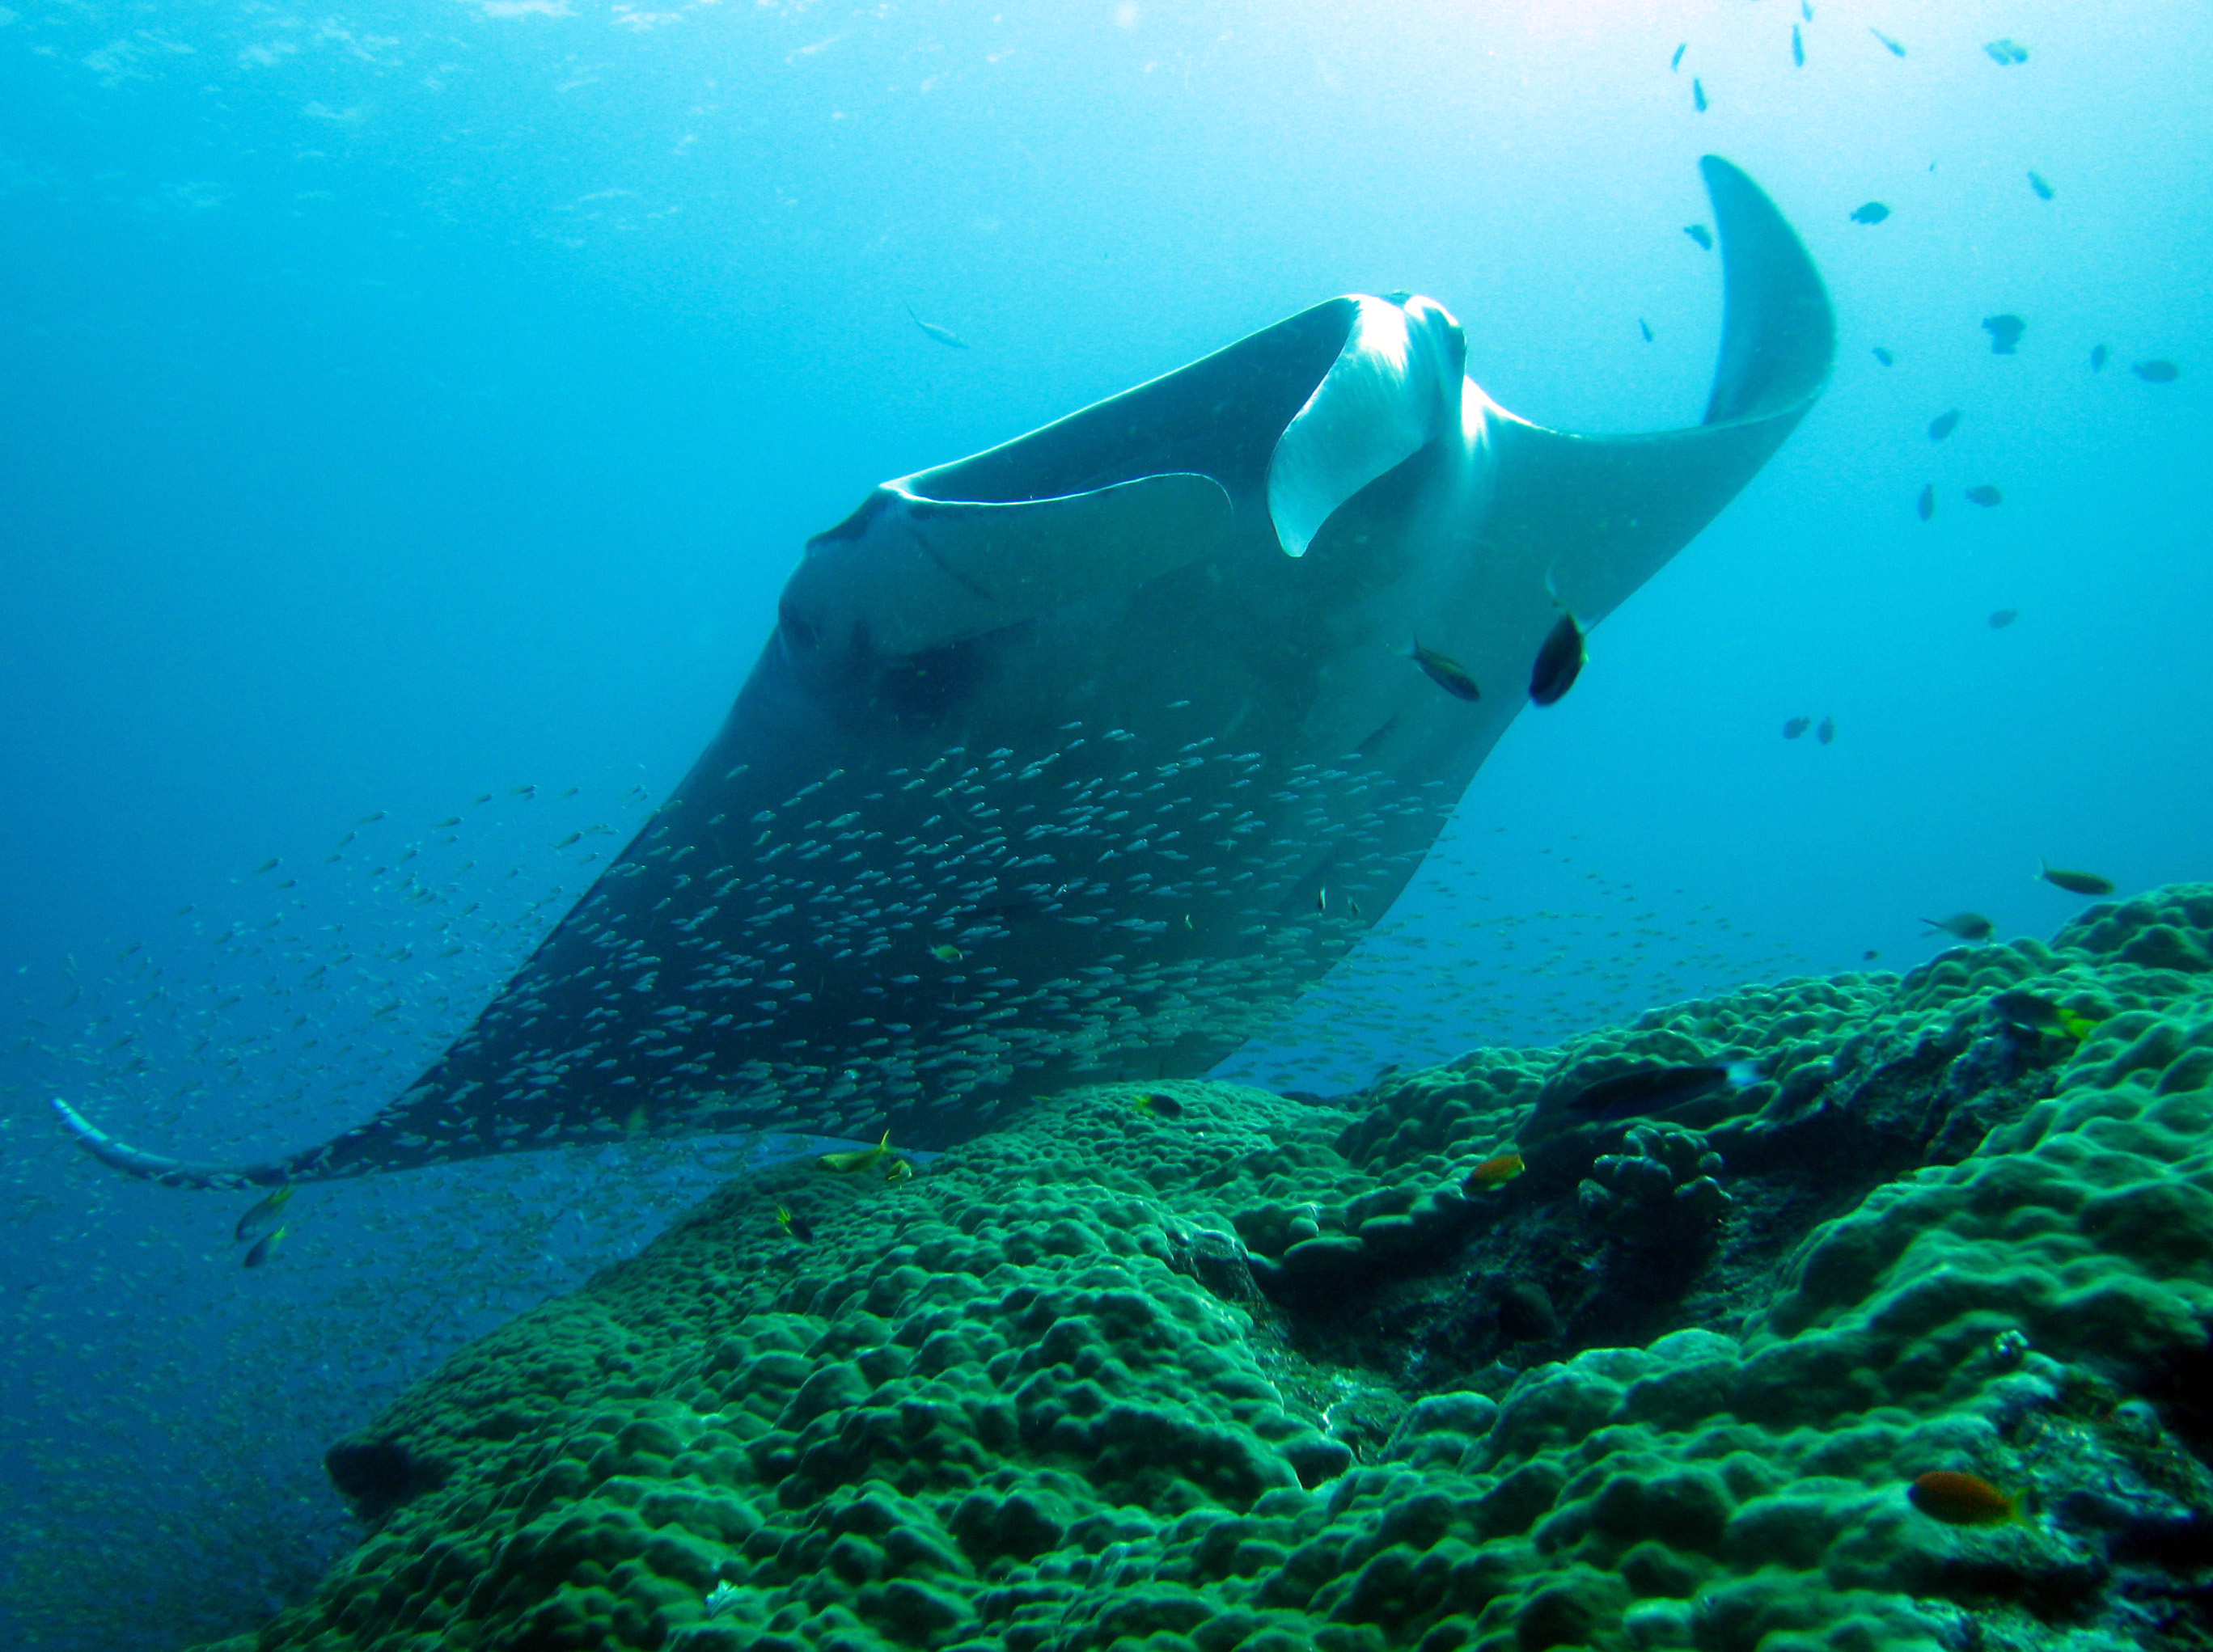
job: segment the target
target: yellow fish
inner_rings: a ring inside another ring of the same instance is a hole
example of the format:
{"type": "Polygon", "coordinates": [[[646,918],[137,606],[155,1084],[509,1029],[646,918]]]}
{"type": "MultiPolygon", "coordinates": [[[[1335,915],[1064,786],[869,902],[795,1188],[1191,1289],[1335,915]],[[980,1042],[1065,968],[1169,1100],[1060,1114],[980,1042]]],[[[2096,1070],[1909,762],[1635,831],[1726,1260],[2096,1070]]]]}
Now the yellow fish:
{"type": "Polygon", "coordinates": [[[1498,1187],[1523,1172],[1525,1167],[1523,1157],[1516,1151],[1509,1151],[1483,1160],[1470,1172],[1467,1180],[1472,1186],[1490,1188],[1498,1187]]]}

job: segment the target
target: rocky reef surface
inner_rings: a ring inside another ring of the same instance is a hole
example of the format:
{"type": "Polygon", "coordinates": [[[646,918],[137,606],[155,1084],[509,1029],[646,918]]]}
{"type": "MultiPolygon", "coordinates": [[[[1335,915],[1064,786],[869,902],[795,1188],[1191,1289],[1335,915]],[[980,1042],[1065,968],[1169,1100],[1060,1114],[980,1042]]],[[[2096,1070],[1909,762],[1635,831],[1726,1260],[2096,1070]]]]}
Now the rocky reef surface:
{"type": "Polygon", "coordinates": [[[1050,1100],[904,1181],[790,1163],[729,1185],[641,1254],[465,1351],[327,1461],[371,1534],[311,1598],[224,1651],[665,1649],[672,1652],[1256,1652],[1692,1648],[1714,1652],[2213,1647],[2213,884],[2095,906],[2053,940],[1957,947],[1911,973],[1801,980],[1672,1007],[1549,1050],[1489,1049],[1327,1102],[1207,1083],[1087,1090],[1050,1100]],[[1734,1078],[1600,1108],[1609,1080],[1734,1063],[1734,1078]]]}

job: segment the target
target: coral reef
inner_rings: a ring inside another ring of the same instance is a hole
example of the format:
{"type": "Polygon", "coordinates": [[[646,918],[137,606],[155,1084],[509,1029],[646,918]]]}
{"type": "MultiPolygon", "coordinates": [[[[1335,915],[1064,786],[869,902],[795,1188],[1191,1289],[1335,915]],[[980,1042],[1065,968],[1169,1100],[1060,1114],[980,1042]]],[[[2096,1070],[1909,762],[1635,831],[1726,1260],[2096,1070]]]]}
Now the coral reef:
{"type": "Polygon", "coordinates": [[[1956,947],[1911,974],[1798,981],[1672,1007],[1551,1051],[1490,1050],[1326,1104],[1215,1084],[1091,1089],[1052,1099],[901,1182],[783,1166],[730,1185],[639,1256],[467,1350],[329,1461],[372,1534],[257,1648],[990,1652],[1352,1652],[1695,1648],[1705,1652],[2206,1646],[2213,1636],[2213,885],[2095,906],[2054,940],[1956,947]],[[1593,1118],[1574,1099],[1625,1072],[1753,1062],[1757,1080],[1655,1095],[1653,1110],[1593,1118]],[[1942,1470],[1976,1495],[1955,1517],[1914,1480],[1942,1470]],[[1516,1145],[1527,1168],[1504,1181],[1470,1173],[1516,1145]],[[811,1242],[778,1226],[778,1205],[805,1213],[811,1242]]]}

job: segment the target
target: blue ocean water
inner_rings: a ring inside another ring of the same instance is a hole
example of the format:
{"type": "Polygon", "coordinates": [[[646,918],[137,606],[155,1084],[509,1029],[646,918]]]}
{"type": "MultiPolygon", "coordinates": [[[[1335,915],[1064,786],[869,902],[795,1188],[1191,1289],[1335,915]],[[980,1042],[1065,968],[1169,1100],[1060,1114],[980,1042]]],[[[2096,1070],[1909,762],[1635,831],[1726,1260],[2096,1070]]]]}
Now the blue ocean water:
{"type": "Polygon", "coordinates": [[[1696,422],[1720,334],[1719,260],[1682,232],[1710,218],[1694,162],[1710,150],[1747,167],[1795,222],[1832,288],[1839,363],[1824,402],[1722,519],[1599,630],[1574,694],[1518,721],[1384,931],[1232,1073],[1322,1091],[1484,1042],[1536,1043],[1745,979],[1916,963],[1936,950],[1919,920],[1973,908],[2009,932],[2047,934],[2081,904],[2033,877],[2040,857],[2140,886],[2207,874],[2213,766],[2205,283],[2213,204],[2202,180],[2213,26],[2201,4],[1716,4],[970,7],[430,0],[351,8],[29,3],[0,6],[0,853],[9,871],[0,924],[0,1636],[27,1648],[162,1648],[251,1626],[351,1540],[320,1453],[461,1341],[633,1248],[716,1178],[777,1144],[725,1140],[544,1154],[302,1192],[279,1263],[243,1273],[229,1236],[244,1200],[124,1183],[58,1139],[46,1099],[62,1094],[133,1140],[211,1158],[298,1146],[374,1111],[459,1029],[698,753],[753,659],[804,537],[841,519],[874,483],[999,441],[1341,291],[1424,291],[1466,326],[1471,374],[1507,408],[1560,428],[1634,431],[1696,422]],[[1986,316],[2027,323],[2016,353],[1993,354],[1986,316]],[[1780,735],[1795,716],[1834,719],[1833,744],[1780,735]]]}

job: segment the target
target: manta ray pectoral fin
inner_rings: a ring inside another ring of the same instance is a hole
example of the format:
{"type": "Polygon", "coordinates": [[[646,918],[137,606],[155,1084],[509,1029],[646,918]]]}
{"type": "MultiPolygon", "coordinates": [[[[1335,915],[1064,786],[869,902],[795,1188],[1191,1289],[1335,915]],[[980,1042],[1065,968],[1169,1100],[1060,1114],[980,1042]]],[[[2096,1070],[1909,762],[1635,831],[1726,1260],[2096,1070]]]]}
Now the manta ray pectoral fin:
{"type": "Polygon", "coordinates": [[[232,1167],[190,1163],[144,1151],[119,1141],[94,1125],[62,1098],[52,1098],[63,1128],[80,1147],[100,1162],[131,1175],[167,1186],[198,1189],[231,1190],[280,1185],[291,1178],[288,1165],[282,1162],[232,1167]]]}
{"type": "Polygon", "coordinates": [[[1280,546],[1290,556],[1302,557],[1330,516],[1356,492],[1426,446],[1458,419],[1466,346],[1460,327],[1440,306],[1419,297],[1400,304],[1363,295],[1356,297],[1357,316],[1336,361],[1281,435],[1269,463],[1267,502],[1280,546]]]}
{"type": "Polygon", "coordinates": [[[862,638],[875,654],[901,657],[942,647],[1075,603],[1127,590],[1209,554],[1228,538],[1230,501],[1219,482],[1202,474],[1169,471],[1064,496],[1004,502],[935,500],[910,490],[904,481],[885,484],[864,508],[859,531],[820,536],[787,587],[782,604],[785,629],[833,648],[862,638]]]}
{"type": "Polygon", "coordinates": [[[1724,335],[1704,422],[1694,427],[1640,436],[1583,436],[1545,429],[1505,413],[1477,391],[1495,458],[1498,494],[1484,532],[1487,556],[1501,558],[1540,580],[1550,576],[1560,600],[1587,623],[1612,610],[1711,520],[1771,455],[1819,396],[1833,361],[1835,325],[1829,300],[1808,255],[1779,212],[1752,180],[1730,163],[1710,155],[1700,166],[1713,204],[1725,266],[1724,335]]]}

